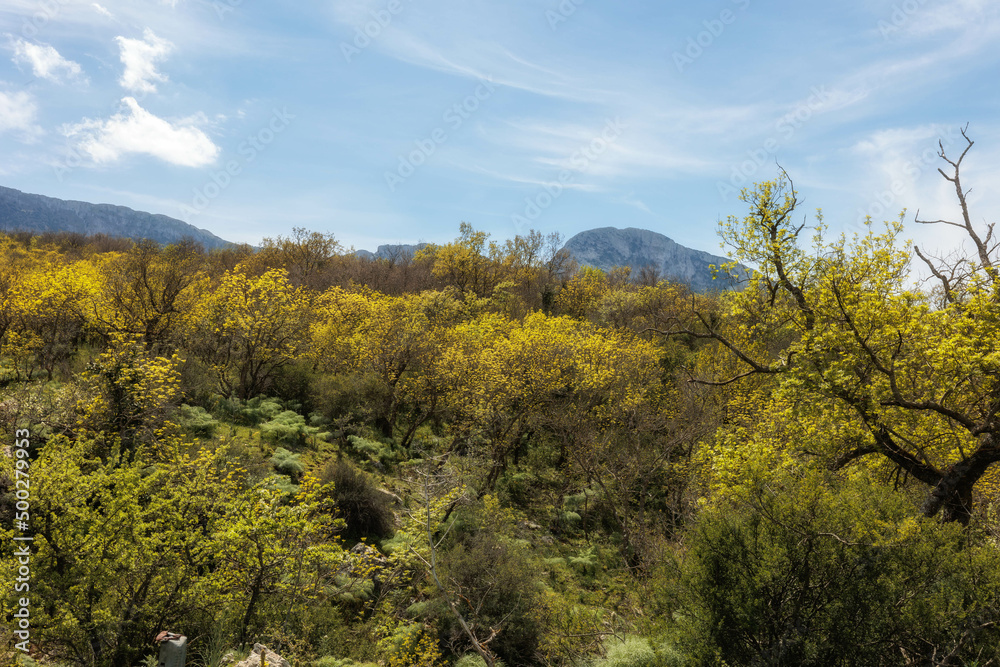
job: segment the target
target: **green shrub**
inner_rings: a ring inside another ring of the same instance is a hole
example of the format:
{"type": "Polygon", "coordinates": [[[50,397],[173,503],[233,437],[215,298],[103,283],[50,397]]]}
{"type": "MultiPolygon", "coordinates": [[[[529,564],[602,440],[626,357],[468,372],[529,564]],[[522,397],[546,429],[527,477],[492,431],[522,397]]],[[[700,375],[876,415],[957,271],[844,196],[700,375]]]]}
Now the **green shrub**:
{"type": "MultiPolygon", "coordinates": [[[[499,633],[490,645],[490,649],[507,664],[518,665],[531,664],[544,629],[535,612],[538,607],[539,592],[536,586],[537,572],[525,549],[511,544],[492,533],[483,531],[467,538],[442,555],[442,581],[451,582],[470,610],[468,621],[480,628],[499,628],[499,633]]],[[[446,641],[451,645],[469,647],[463,631],[450,613],[438,620],[447,633],[446,641]]]]}
{"type": "Polygon", "coordinates": [[[571,556],[567,558],[568,564],[581,574],[587,576],[595,576],[598,566],[598,557],[593,546],[582,551],[576,556],[571,556]]]}
{"type": "Polygon", "coordinates": [[[934,664],[934,658],[954,652],[958,665],[1000,658],[1000,631],[993,623],[1000,608],[1000,557],[994,547],[962,534],[961,526],[922,519],[905,496],[861,477],[848,481],[824,478],[821,473],[785,474],[750,485],[739,497],[707,509],[687,536],[688,547],[680,589],[684,603],[674,610],[682,640],[700,665],[900,665],[900,655],[910,655],[912,664],[934,664]]]}
{"type": "Polygon", "coordinates": [[[341,459],[327,464],[320,475],[321,482],[334,484],[330,495],[347,525],[346,536],[355,539],[365,536],[383,538],[391,535],[394,529],[395,518],[392,507],[392,498],[375,488],[367,475],[355,469],[349,462],[341,459]]]}
{"type": "MultiPolygon", "coordinates": [[[[486,662],[478,653],[469,653],[461,657],[455,664],[454,667],[486,667],[486,662]]],[[[501,660],[495,660],[494,663],[496,667],[504,667],[505,663],[501,660]]]]}
{"type": "Polygon", "coordinates": [[[286,449],[278,447],[270,459],[271,464],[278,473],[288,476],[293,483],[297,483],[300,476],[304,471],[304,467],[300,460],[300,455],[293,453],[286,449]]]}
{"type": "Polygon", "coordinates": [[[593,667],[681,667],[685,662],[682,655],[671,646],[654,644],[649,639],[638,637],[627,637],[622,641],[615,641],[606,647],[606,656],[594,663],[593,667]]]}
{"type": "Polygon", "coordinates": [[[325,656],[310,663],[310,667],[378,667],[373,663],[358,663],[349,658],[335,658],[331,656],[325,656]]]}
{"type": "Polygon", "coordinates": [[[216,428],[219,426],[219,422],[209,413],[203,408],[199,406],[192,406],[184,404],[179,407],[177,416],[178,424],[187,431],[194,435],[205,438],[210,438],[214,436],[216,428]]]}
{"type": "Polygon", "coordinates": [[[347,437],[354,451],[371,461],[379,469],[383,469],[403,459],[405,453],[401,447],[353,435],[347,437]]]}
{"type": "Polygon", "coordinates": [[[261,438],[268,442],[290,446],[298,446],[304,444],[306,424],[305,417],[293,411],[287,410],[275,416],[270,420],[260,425],[261,438]]]}
{"type": "Polygon", "coordinates": [[[219,398],[215,409],[219,415],[235,423],[251,426],[255,426],[276,416],[284,410],[280,400],[273,398],[257,397],[244,401],[232,396],[232,398],[219,398]]]}
{"type": "Polygon", "coordinates": [[[620,642],[616,642],[608,648],[606,657],[596,663],[594,667],[658,667],[656,653],[645,638],[630,637],[620,642]]]}

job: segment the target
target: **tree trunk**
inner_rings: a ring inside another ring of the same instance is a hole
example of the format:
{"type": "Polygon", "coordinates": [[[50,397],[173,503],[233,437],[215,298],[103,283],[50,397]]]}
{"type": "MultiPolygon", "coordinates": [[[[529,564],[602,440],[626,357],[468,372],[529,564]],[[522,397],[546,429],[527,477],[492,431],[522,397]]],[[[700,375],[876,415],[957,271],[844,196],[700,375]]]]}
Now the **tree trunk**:
{"type": "Polygon", "coordinates": [[[1000,449],[992,446],[993,436],[984,436],[984,444],[969,457],[955,464],[947,470],[926,498],[921,509],[925,516],[932,517],[942,511],[942,521],[955,521],[967,526],[971,517],[973,502],[973,487],[991,465],[1000,460],[1000,449]]]}

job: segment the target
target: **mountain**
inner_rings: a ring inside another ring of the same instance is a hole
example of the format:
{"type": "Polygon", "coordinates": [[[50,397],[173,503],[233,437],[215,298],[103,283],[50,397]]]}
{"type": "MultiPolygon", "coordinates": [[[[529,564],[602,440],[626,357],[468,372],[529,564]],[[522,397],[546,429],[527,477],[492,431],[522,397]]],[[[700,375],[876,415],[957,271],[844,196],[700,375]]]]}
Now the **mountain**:
{"type": "Polygon", "coordinates": [[[420,243],[416,244],[394,244],[380,245],[374,253],[366,250],[356,250],[354,254],[369,260],[376,259],[385,259],[396,260],[404,258],[412,258],[415,253],[428,245],[428,243],[420,243]]]}
{"type": "Polygon", "coordinates": [[[96,234],[137,239],[149,239],[164,244],[175,243],[186,237],[194,239],[209,250],[228,246],[230,243],[204,230],[168,216],[137,211],[121,206],[62,200],[23,192],[0,186],[0,231],[24,230],[38,233],[47,232],[73,232],[89,235],[96,234]]]}
{"type": "Polygon", "coordinates": [[[700,291],[734,288],[733,280],[715,279],[708,265],[720,265],[731,260],[726,258],[683,246],[663,235],[652,231],[634,228],[621,229],[610,227],[603,227],[582,232],[569,239],[563,247],[582,265],[591,266],[606,271],[616,266],[631,266],[633,278],[645,266],[659,271],[661,277],[670,278],[690,284],[693,289],[700,291]]]}

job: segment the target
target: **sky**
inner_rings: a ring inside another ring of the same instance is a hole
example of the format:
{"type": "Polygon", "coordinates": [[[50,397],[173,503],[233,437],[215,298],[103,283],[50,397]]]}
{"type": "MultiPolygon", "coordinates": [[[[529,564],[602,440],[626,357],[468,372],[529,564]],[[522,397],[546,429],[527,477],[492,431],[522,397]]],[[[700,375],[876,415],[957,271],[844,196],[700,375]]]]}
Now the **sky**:
{"type": "Polygon", "coordinates": [[[1000,161],[1000,0],[842,0],[835,3],[729,0],[690,3],[636,0],[302,0],[292,3],[234,0],[0,0],[0,185],[58,198],[121,205],[179,218],[231,241],[253,243],[301,228],[334,234],[345,247],[372,249],[382,243],[448,242],[464,220],[500,240],[534,229],[567,237],[594,227],[636,227],[658,231],[689,247],[718,252],[718,221],[747,212],[737,192],[786,170],[799,190],[803,220],[811,223],[818,208],[832,233],[860,231],[866,214],[881,222],[907,210],[907,237],[944,254],[958,242],[946,226],[913,224],[918,208],[922,219],[957,219],[955,189],[939,175],[938,142],[955,158],[966,147],[961,128],[975,141],[962,170],[976,224],[996,220],[1000,161]]]}

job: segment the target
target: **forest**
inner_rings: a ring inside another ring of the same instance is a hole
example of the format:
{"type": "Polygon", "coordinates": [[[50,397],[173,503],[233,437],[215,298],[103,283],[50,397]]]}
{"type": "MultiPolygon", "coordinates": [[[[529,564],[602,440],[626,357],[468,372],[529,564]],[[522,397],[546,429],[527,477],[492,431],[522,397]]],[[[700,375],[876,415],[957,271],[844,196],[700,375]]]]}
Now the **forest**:
{"type": "Polygon", "coordinates": [[[463,222],[455,241],[386,259],[360,258],[329,234],[297,229],[289,236],[208,252],[191,242],[168,246],[70,234],[0,235],[0,518],[4,664],[101,667],[156,665],[156,634],[164,629],[188,636],[188,664],[209,667],[238,663],[258,641],[295,665],[644,667],[694,665],[997,665],[1000,657],[1000,301],[1000,262],[992,226],[975,224],[961,180],[962,155],[950,160],[942,148],[944,175],[956,188],[955,219],[930,221],[963,234],[967,256],[908,243],[906,218],[871,222],[857,234],[830,235],[820,216],[807,220],[788,174],[744,190],[745,216],[723,221],[719,233],[734,264],[716,267],[723,275],[751,266],[741,289],[700,294],[649,271],[577,267],[555,236],[532,231],[501,242],[463,222]],[[30,651],[18,650],[17,614],[30,594],[30,651]],[[22,544],[30,533],[30,591],[16,590],[22,544]],[[30,514],[30,530],[17,529],[21,511],[30,514]]]}

